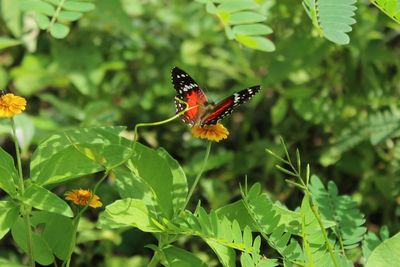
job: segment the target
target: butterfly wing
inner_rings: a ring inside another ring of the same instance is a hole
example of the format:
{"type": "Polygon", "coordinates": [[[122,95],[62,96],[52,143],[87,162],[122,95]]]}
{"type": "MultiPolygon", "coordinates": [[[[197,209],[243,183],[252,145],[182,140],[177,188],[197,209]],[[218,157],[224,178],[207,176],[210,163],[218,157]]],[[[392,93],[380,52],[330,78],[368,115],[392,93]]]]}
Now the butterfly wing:
{"type": "MultiPolygon", "coordinates": [[[[172,68],[172,82],[174,87],[176,91],[176,97],[181,100],[187,103],[190,109],[181,116],[181,117],[184,122],[189,124],[194,125],[199,117],[201,116],[202,108],[206,104],[207,100],[206,95],[197,83],[184,71],[177,67],[172,68]]],[[[175,99],[176,113],[180,112],[186,108],[186,105],[176,100],[175,99]]]]}
{"type": "Polygon", "coordinates": [[[210,111],[209,115],[204,118],[201,122],[201,125],[209,125],[216,124],[220,120],[226,116],[232,113],[235,108],[244,103],[250,99],[260,90],[261,86],[254,86],[245,89],[234,94],[224,99],[215,105],[215,107],[210,111]]]}

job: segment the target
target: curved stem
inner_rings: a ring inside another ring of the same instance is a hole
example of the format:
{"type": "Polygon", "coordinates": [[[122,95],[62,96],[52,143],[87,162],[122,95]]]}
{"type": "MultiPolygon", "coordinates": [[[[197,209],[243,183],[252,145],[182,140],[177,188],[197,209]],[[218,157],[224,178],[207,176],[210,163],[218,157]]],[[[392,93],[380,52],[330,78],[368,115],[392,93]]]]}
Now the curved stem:
{"type": "Polygon", "coordinates": [[[182,206],[182,211],[185,210],[185,209],[187,205],[190,200],[191,196],[192,196],[195,189],[205,168],[207,163],[211,148],[212,141],[209,141],[207,147],[202,167],[200,171],[196,177],[194,182],[191,187],[189,192],[185,203],[183,207],[182,206]]]}
{"type": "MultiPolygon", "coordinates": [[[[33,256],[33,250],[32,239],[31,228],[30,215],[31,207],[23,203],[21,203],[22,209],[22,213],[25,225],[27,238],[27,248],[28,252],[29,266],[33,267],[35,266],[35,262],[33,256]]],[[[18,169],[19,178],[19,182],[18,186],[19,190],[19,195],[21,196],[23,195],[25,190],[24,183],[22,168],[21,157],[16,132],[15,122],[14,121],[11,117],[12,137],[14,142],[16,153],[18,169]]]]}

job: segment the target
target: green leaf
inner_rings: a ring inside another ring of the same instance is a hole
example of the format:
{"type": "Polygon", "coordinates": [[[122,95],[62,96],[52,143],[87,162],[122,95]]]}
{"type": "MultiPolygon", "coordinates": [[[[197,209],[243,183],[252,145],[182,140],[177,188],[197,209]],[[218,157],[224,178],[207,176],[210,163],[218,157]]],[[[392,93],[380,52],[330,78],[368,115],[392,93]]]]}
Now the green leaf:
{"type": "Polygon", "coordinates": [[[54,213],[69,217],[73,217],[73,213],[72,211],[66,202],[53,193],[44,188],[37,185],[33,184],[25,190],[24,194],[20,199],[25,203],[38,209],[43,210],[54,213]]]}
{"type": "MultiPolygon", "coordinates": [[[[117,163],[127,154],[125,147],[120,156],[113,145],[117,145],[117,148],[122,148],[118,145],[124,145],[129,151],[129,141],[118,136],[118,133],[122,131],[123,127],[98,127],[96,128],[81,128],[77,130],[71,130],[58,134],[53,135],[39,145],[35,152],[33,153],[30,167],[32,180],[36,181],[39,185],[56,183],[76,178],[103,170],[104,167],[82,152],[77,149],[76,145],[89,145],[89,151],[96,157],[104,148],[103,155],[109,167],[117,163]],[[108,145],[113,146],[106,149],[108,145]]],[[[84,151],[86,146],[79,147],[84,151]]]]}
{"type": "Polygon", "coordinates": [[[51,17],[52,16],[53,16],[55,12],[55,8],[50,4],[40,0],[21,0],[20,5],[21,9],[24,11],[34,11],[51,17]]]}
{"type": "Polygon", "coordinates": [[[377,266],[382,267],[390,267],[395,266],[399,263],[400,253],[400,233],[397,234],[390,238],[382,242],[376,249],[372,251],[365,266],[368,267],[373,267],[377,266]]]}
{"type": "Polygon", "coordinates": [[[231,0],[229,1],[225,1],[220,4],[217,8],[218,12],[227,12],[232,13],[243,10],[254,9],[260,6],[257,5],[256,2],[251,0],[231,0]]]}
{"type": "Polygon", "coordinates": [[[95,9],[95,5],[91,3],[79,1],[66,1],[63,6],[63,8],[70,11],[85,12],[95,9]]]}
{"type": "Polygon", "coordinates": [[[16,194],[17,186],[16,188],[15,182],[19,180],[19,176],[17,171],[14,165],[14,161],[12,157],[0,147],[0,180],[0,189],[4,190],[5,192],[11,196],[15,196],[16,194]]]}
{"type": "MultiPolygon", "coordinates": [[[[54,257],[50,248],[47,243],[39,234],[35,232],[31,232],[32,237],[32,241],[33,257],[35,261],[42,265],[51,265],[54,261],[54,257]]],[[[26,253],[28,252],[27,245],[27,230],[24,223],[22,218],[18,218],[17,220],[11,229],[12,236],[14,240],[21,249],[26,253]]]]}
{"type": "Polygon", "coordinates": [[[8,201],[0,201],[0,241],[13,225],[17,219],[19,214],[19,206],[17,206],[14,202],[8,201]]]}
{"type": "Polygon", "coordinates": [[[0,50],[11,47],[16,46],[21,44],[21,41],[6,37],[0,37],[0,50]]]}
{"type": "Polygon", "coordinates": [[[384,13],[393,20],[399,24],[400,24],[400,6],[398,1],[396,0],[371,0],[372,3],[380,9],[384,13]]]}
{"type": "Polygon", "coordinates": [[[264,21],[266,19],[265,16],[262,15],[256,12],[250,11],[242,11],[244,12],[239,12],[231,14],[230,15],[228,19],[227,23],[231,25],[240,24],[244,24],[260,22],[264,21]]]}
{"type": "Polygon", "coordinates": [[[54,23],[51,27],[50,30],[50,34],[54,37],[58,39],[60,39],[65,38],[68,34],[70,30],[69,27],[63,24],[58,23],[54,23]]]}
{"type": "Polygon", "coordinates": [[[165,260],[167,264],[166,266],[182,267],[197,266],[204,266],[204,267],[208,266],[206,263],[197,257],[192,253],[188,251],[179,248],[172,245],[169,245],[162,248],[162,252],[165,256],[165,260]]]}
{"type": "Polygon", "coordinates": [[[179,212],[183,207],[185,203],[188,192],[188,188],[187,179],[185,174],[182,168],[176,160],[163,148],[159,148],[157,151],[160,156],[165,159],[168,164],[171,171],[172,177],[172,200],[174,211],[175,213],[179,212]]]}
{"type": "Polygon", "coordinates": [[[32,121],[31,117],[25,114],[20,114],[14,118],[18,143],[22,151],[22,153],[27,153],[31,144],[33,138],[35,134],[35,127],[32,121]]]}
{"type": "Polygon", "coordinates": [[[48,244],[48,246],[52,251],[59,259],[64,260],[67,258],[71,239],[73,236],[73,226],[72,219],[67,218],[54,213],[51,213],[43,211],[33,212],[31,221],[34,226],[45,225],[40,233],[41,238],[48,244]]]}
{"type": "Polygon", "coordinates": [[[15,262],[15,259],[11,260],[2,258],[0,258],[0,266],[5,267],[26,267],[26,265],[23,265],[19,263],[15,262]]]}
{"type": "Polygon", "coordinates": [[[19,1],[13,0],[4,0],[0,1],[0,9],[3,20],[8,28],[15,37],[21,37],[22,33],[21,12],[20,5],[19,1]]]}
{"type": "Polygon", "coordinates": [[[275,45],[268,39],[264,37],[254,36],[240,35],[236,35],[235,37],[238,42],[250,48],[251,48],[268,52],[271,52],[275,50],[275,45]]]}
{"type": "Polygon", "coordinates": [[[131,159],[130,163],[128,166],[133,173],[148,184],[150,185],[156,195],[158,206],[166,218],[172,218],[173,213],[172,194],[174,192],[173,183],[173,176],[168,161],[159,155],[156,151],[138,143],[135,143],[135,152],[131,159]]]}
{"type": "Polygon", "coordinates": [[[81,18],[83,14],[79,12],[67,11],[60,11],[59,16],[58,14],[58,19],[63,21],[67,21],[70,22],[75,21],[81,18]]]}
{"type": "Polygon", "coordinates": [[[249,24],[247,25],[237,25],[233,27],[233,33],[237,35],[265,35],[270,34],[274,31],[271,28],[265,25],[261,24],[249,24]]]}
{"type": "Polygon", "coordinates": [[[220,244],[215,241],[207,239],[206,241],[207,243],[213,250],[217,255],[219,260],[223,267],[224,266],[235,266],[236,257],[235,253],[233,249],[226,246],[220,244]]]}
{"type": "Polygon", "coordinates": [[[288,104],[286,100],[286,99],[281,97],[275,104],[272,109],[271,112],[272,125],[276,125],[278,124],[284,119],[288,109],[288,104]]]}
{"type": "Polygon", "coordinates": [[[107,206],[104,212],[102,212],[99,218],[98,225],[100,228],[107,229],[114,229],[119,228],[134,227],[139,229],[145,232],[157,232],[161,231],[151,222],[156,219],[143,200],[127,198],[126,199],[118,200],[111,204],[107,206]]]}
{"type": "Polygon", "coordinates": [[[357,208],[357,203],[348,196],[339,196],[337,188],[333,181],[328,182],[328,190],[326,190],[320,179],[316,175],[312,175],[309,185],[309,189],[314,201],[318,204],[319,212],[323,215],[325,219],[335,222],[336,226],[334,227],[335,233],[343,242],[345,248],[348,249],[356,247],[363,238],[367,228],[362,225],[366,222],[361,213],[357,208]]]}
{"type": "Polygon", "coordinates": [[[354,24],[356,21],[352,17],[355,15],[354,10],[356,10],[354,4],[357,0],[338,0],[334,1],[328,0],[321,0],[317,1],[303,1],[303,6],[311,19],[313,24],[322,35],[329,40],[333,42],[342,45],[347,44],[351,41],[347,33],[351,31],[352,29],[350,25],[354,24]]]}
{"type": "Polygon", "coordinates": [[[50,23],[50,19],[47,16],[40,13],[36,13],[38,14],[35,14],[35,19],[38,25],[41,30],[45,30],[49,27],[50,23]]]}

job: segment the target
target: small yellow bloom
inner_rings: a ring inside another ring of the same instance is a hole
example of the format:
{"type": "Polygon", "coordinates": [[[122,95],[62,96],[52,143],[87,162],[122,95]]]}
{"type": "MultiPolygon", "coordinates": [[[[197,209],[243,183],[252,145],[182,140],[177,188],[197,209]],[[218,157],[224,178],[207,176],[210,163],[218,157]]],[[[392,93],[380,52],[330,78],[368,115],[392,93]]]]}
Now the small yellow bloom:
{"type": "Polygon", "coordinates": [[[227,139],[229,132],[222,124],[218,123],[214,125],[206,125],[202,126],[198,125],[194,125],[192,128],[192,133],[194,137],[205,139],[212,141],[219,142],[220,140],[227,139]]]}
{"type": "Polygon", "coordinates": [[[92,208],[97,208],[102,206],[100,199],[97,195],[93,195],[93,197],[92,198],[92,193],[90,190],[80,189],[75,189],[65,193],[65,200],[69,200],[78,205],[85,206],[88,204],[89,200],[90,200],[89,206],[94,207],[92,208]]]}
{"type": "Polygon", "coordinates": [[[26,101],[23,97],[17,96],[11,93],[6,93],[8,94],[1,95],[0,98],[0,118],[3,117],[12,117],[20,113],[24,110],[25,110],[26,105],[26,101]]]}

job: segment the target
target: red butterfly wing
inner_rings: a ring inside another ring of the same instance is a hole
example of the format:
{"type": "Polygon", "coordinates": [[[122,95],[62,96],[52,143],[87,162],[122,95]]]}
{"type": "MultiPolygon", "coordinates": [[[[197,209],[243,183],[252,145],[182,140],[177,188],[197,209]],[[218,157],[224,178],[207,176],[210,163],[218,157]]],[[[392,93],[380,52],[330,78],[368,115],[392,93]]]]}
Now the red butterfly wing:
{"type": "Polygon", "coordinates": [[[226,116],[232,113],[235,108],[240,105],[252,98],[261,88],[260,86],[255,86],[248,88],[238,92],[224,99],[215,105],[215,106],[208,116],[207,116],[201,121],[201,125],[207,125],[216,124],[220,120],[226,116]]]}
{"type": "MultiPolygon", "coordinates": [[[[207,101],[206,95],[196,82],[185,72],[177,67],[172,68],[172,82],[174,87],[176,91],[176,97],[188,104],[189,110],[182,115],[181,117],[184,122],[192,125],[195,124],[198,119],[201,115],[202,109],[207,101]]],[[[175,99],[176,113],[180,112],[186,108],[186,105],[176,100],[175,99]]]]}

